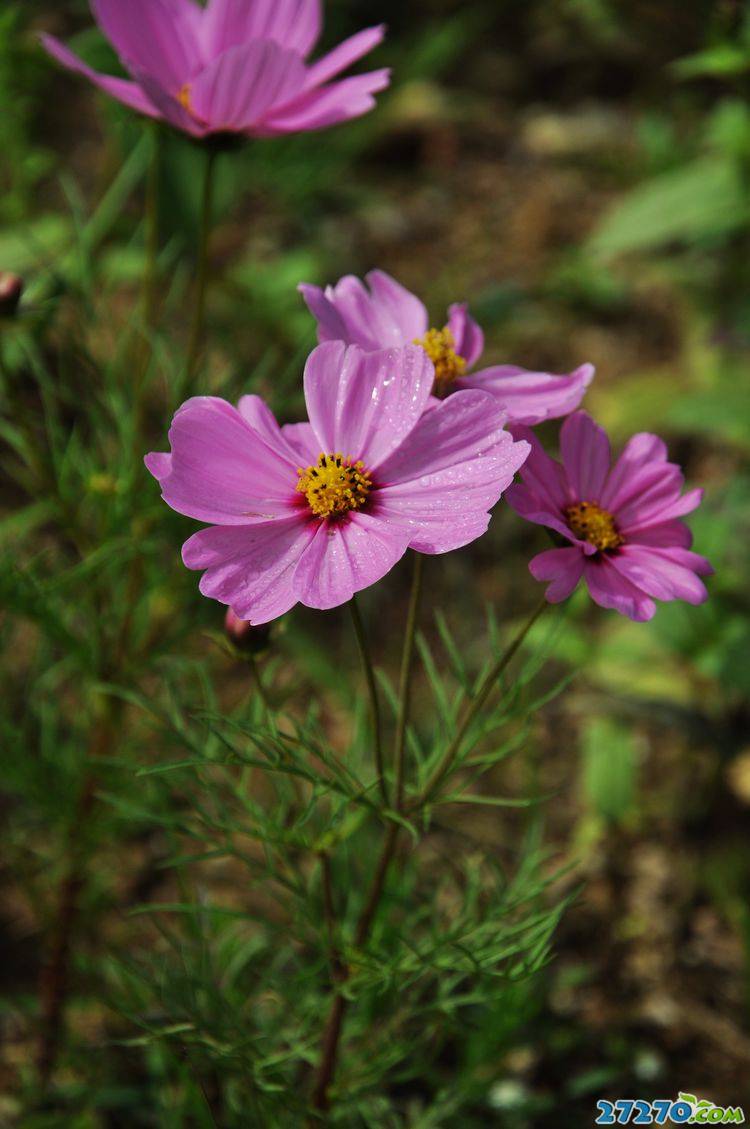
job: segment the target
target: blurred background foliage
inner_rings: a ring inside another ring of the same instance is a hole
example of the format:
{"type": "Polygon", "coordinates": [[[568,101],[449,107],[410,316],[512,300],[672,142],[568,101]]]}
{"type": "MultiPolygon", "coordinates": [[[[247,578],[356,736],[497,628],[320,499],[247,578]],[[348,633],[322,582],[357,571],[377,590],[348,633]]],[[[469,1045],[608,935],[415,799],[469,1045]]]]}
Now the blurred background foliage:
{"type": "MultiPolygon", "coordinates": [[[[517,874],[548,917],[503,990],[444,1011],[425,1058],[387,1036],[397,1000],[383,982],[351,1037],[356,1048],[385,1023],[377,1052],[386,1088],[355,1057],[342,1124],[529,1127],[589,1125],[599,1096],[672,1096],[680,1087],[729,1105],[750,1101],[750,865],[748,861],[750,634],[746,564],[750,517],[750,15],[736,0],[618,4],[615,0],[384,0],[327,2],[326,43],[381,19],[391,28],[377,62],[394,66],[394,85],[369,118],[326,134],[251,144],[221,162],[210,308],[211,360],[202,390],[234,399],[252,386],[289,420],[300,414],[300,368],[315,335],[295,287],[381,266],[423,295],[438,320],[448,302],[469,298],[495,360],[564,371],[587,359],[599,370],[586,404],[620,443],[634,430],[658,430],[707,500],[692,522],[698,547],[717,567],[708,605],[664,607],[646,628],[594,609],[580,594],[557,622],[553,655],[530,697],[524,748],[492,768],[494,789],[510,796],[553,796],[529,811],[467,806],[435,821],[420,874],[430,889],[441,882],[448,923],[480,909],[503,920],[517,874]],[[460,882],[448,873],[459,843],[471,862],[460,882]]],[[[0,1122],[37,1126],[235,1125],[253,1069],[256,1123],[280,1124],[278,1086],[289,1085],[286,1066],[243,1044],[242,1007],[256,968],[265,969],[266,1037],[280,1020],[272,1005],[287,970],[273,965],[272,935],[242,925],[271,912],[271,870],[256,888],[231,852],[213,858],[185,811],[241,808],[234,777],[214,768],[136,775],[213,747],[191,712],[252,711],[250,671],[220,638],[222,615],[180,565],[178,547],[192,524],[164,509],[140,462],[143,450],[163,446],[167,420],[179,400],[201,153],[179,137],[164,137],[160,184],[160,313],[142,412],[133,408],[144,339],[137,306],[144,261],[142,201],[153,138],[143,124],[46,60],[35,39],[41,28],[66,37],[92,64],[116,67],[82,1],[8,0],[0,15],[0,268],[24,274],[28,285],[19,317],[1,322],[3,479],[0,517],[4,848],[2,852],[0,1122]],[[54,1093],[40,1103],[36,1088],[39,1022],[51,1005],[43,970],[56,941],[59,890],[81,875],[80,909],[54,1093]],[[153,912],[188,900],[200,913],[153,912]]],[[[543,536],[500,508],[487,539],[430,567],[431,590],[449,625],[426,615],[415,741],[427,735],[435,701],[428,656],[458,685],[457,651],[472,671],[482,663],[487,606],[505,632],[539,596],[524,566],[543,536]]],[[[275,631],[262,667],[290,710],[332,744],[359,740],[345,720],[359,687],[346,617],[297,612],[275,631]]],[[[401,568],[363,602],[376,652],[389,678],[408,587],[401,568]]],[[[319,998],[298,982],[300,1029],[285,1034],[304,1061],[319,998]]],[[[438,964],[426,991],[449,1000],[454,976],[438,964]]],[[[391,894],[404,907],[419,899],[406,885],[391,894]]],[[[547,628],[538,628],[531,649],[549,651],[547,628]]],[[[273,802],[280,820],[292,801],[283,791],[273,802]]],[[[346,855],[337,878],[356,883],[346,855]]]]}

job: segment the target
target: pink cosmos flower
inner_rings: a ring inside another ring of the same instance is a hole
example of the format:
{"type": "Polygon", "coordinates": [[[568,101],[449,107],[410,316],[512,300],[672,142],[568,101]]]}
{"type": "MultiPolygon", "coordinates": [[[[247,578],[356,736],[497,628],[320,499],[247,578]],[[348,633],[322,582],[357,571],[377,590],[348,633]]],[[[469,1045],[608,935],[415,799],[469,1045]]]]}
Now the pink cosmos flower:
{"type": "Polygon", "coordinates": [[[522,483],[511,486],[506,497],[511,506],[525,519],[549,527],[570,542],[570,546],[543,551],[530,562],[530,571],[537,580],[550,581],[545,598],[554,604],[567,598],[583,577],[593,601],[638,621],[651,620],[656,610],[654,599],[666,601],[681,599],[691,604],[702,604],[709,596],[700,578],[714,572],[708,560],[690,551],[692,533],[680,518],[700,505],[702,490],[681,493],[684,481],[679,466],[668,462],[665,443],[652,433],[638,433],[629,440],[618,460],[610,468],[610,446],[606,433],[582,410],[567,418],[561,430],[562,466],[547,455],[532,432],[514,426],[513,435],[526,438],[533,449],[523,468],[522,483]]]}
{"type": "Polygon", "coordinates": [[[364,114],[375,105],[374,95],[389,84],[389,70],[379,70],[334,82],[330,81],[381,42],[385,28],[376,26],[355,35],[312,64],[306,62],[320,35],[322,23],[322,0],[209,0],[204,9],[196,0],[90,0],[94,18],[114,48],[132,80],[96,73],[59,41],[47,35],[41,37],[46,50],[64,66],[79,73],[125,105],[149,117],[161,119],[199,139],[219,132],[261,137],[325,128],[364,114]]]}
{"type": "Polygon", "coordinates": [[[169,433],[171,453],[148,454],[145,465],[160,482],[163,499],[176,511],[210,524],[185,543],[182,556],[187,568],[205,570],[200,585],[201,593],[230,606],[241,619],[260,625],[286,613],[297,601],[320,610],[340,605],[384,576],[409,548],[433,555],[466,545],[487,530],[489,513],[528,454],[529,446],[503,430],[504,414],[496,400],[481,391],[463,392],[424,414],[433,381],[433,370],[423,350],[413,346],[370,353],[337,342],[320,345],[309,357],[303,379],[310,422],[281,426],[258,396],[244,396],[236,408],[223,400],[206,396],[189,400],[176,413],[169,433]]]}
{"type": "Polygon", "coordinates": [[[299,288],[310,311],[318,322],[318,341],[340,340],[372,350],[412,343],[421,345],[435,366],[435,396],[441,398],[460,389],[479,389],[489,392],[505,406],[509,421],[530,424],[566,415],[577,407],[594,375],[594,367],[586,363],[567,376],[531,371],[510,365],[493,366],[476,372],[469,371],[481,358],[484,348],[484,334],[463,303],[449,307],[447,324],[441,329],[431,328],[427,310],[422,301],[381,270],[374,270],[365,277],[370,290],[355,276],[347,276],[325,289],[302,283],[299,288]]]}

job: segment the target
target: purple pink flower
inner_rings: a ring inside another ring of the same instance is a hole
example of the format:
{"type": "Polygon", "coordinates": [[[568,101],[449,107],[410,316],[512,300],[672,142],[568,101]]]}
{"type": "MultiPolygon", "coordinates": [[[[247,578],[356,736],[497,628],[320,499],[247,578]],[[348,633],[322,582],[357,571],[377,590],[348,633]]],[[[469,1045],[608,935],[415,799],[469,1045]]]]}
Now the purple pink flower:
{"type": "Polygon", "coordinates": [[[238,617],[258,625],[285,614],[297,601],[319,610],[338,606],[385,575],[409,548],[432,555],[465,546],[486,531],[491,510],[529,453],[528,442],[515,440],[503,427],[505,416],[497,400],[482,391],[466,391],[425,412],[435,374],[425,352],[416,346],[368,353],[335,341],[318,346],[307,362],[303,383],[310,422],[281,426],[258,396],[243,396],[237,407],[213,397],[192,398],[176,412],[169,434],[171,452],[148,454],[145,464],[161,484],[162,497],[174,510],[209,524],[185,543],[182,556],[187,568],[202,570],[201,593],[230,606],[238,617]]]}
{"type": "Polygon", "coordinates": [[[56,38],[46,35],[41,38],[47,51],[64,66],[79,73],[123,104],[149,117],[161,119],[199,139],[218,132],[264,137],[325,128],[364,114],[375,105],[374,95],[389,84],[389,72],[383,69],[335,81],[343,71],[382,42],[384,27],[374,27],[356,34],[313,63],[307,61],[322,31],[322,0],[210,0],[205,8],[194,0],[90,0],[95,20],[118,54],[130,80],[96,73],[56,38]]]}
{"type": "Polygon", "coordinates": [[[469,314],[466,304],[454,304],[449,308],[447,323],[441,328],[431,328],[428,312],[422,301],[383,271],[375,270],[366,275],[367,286],[355,276],[346,276],[335,285],[324,289],[303,283],[299,288],[318,325],[318,341],[341,340],[370,351],[415,342],[424,349],[434,366],[436,396],[440,398],[462,389],[480,389],[495,396],[505,407],[509,421],[531,425],[568,414],[577,407],[594,375],[594,367],[586,363],[567,375],[528,371],[513,365],[499,365],[472,371],[481,359],[484,349],[484,332],[469,314]]]}
{"type": "Polygon", "coordinates": [[[534,435],[523,427],[513,427],[514,436],[526,438],[533,448],[521,471],[522,482],[509,488],[506,500],[526,520],[549,527],[571,544],[542,552],[530,562],[530,571],[537,580],[550,582],[545,595],[552,604],[568,598],[582,578],[595,602],[638,621],[650,620],[656,612],[655,600],[669,601],[680,599],[698,605],[709,596],[700,577],[712,574],[710,562],[690,550],[693,536],[681,517],[695,509],[703,498],[701,489],[682,493],[684,479],[679,467],[667,461],[666,445],[656,434],[634,434],[612,467],[608,435],[583,411],[568,417],[560,431],[562,465],[547,455],[534,435]]]}

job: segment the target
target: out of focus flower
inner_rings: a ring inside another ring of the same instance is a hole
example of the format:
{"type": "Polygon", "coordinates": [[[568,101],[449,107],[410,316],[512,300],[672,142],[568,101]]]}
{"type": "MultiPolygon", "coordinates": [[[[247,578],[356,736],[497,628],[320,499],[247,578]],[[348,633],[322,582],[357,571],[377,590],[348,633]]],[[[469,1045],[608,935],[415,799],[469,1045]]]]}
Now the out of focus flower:
{"type": "Polygon", "coordinates": [[[48,35],[41,37],[46,50],[63,65],[80,74],[125,105],[150,117],[160,119],[199,139],[216,133],[263,137],[321,129],[363,115],[375,105],[374,95],[389,84],[389,72],[383,69],[333,82],[342,72],[381,42],[385,29],[381,26],[359,32],[313,63],[307,60],[320,36],[322,25],[322,0],[210,0],[205,8],[194,0],[90,0],[94,17],[131,77],[127,80],[95,72],[59,41],[48,35]]]}
{"type": "Polygon", "coordinates": [[[252,654],[262,651],[267,647],[270,635],[270,625],[255,625],[237,616],[230,606],[226,613],[224,623],[225,632],[228,639],[238,650],[252,654]]]}
{"type": "Polygon", "coordinates": [[[13,316],[17,311],[24,288],[24,280],[18,275],[10,272],[0,271],[0,317],[6,317],[13,316]]]}
{"type": "Polygon", "coordinates": [[[440,398],[462,389],[481,389],[494,395],[505,407],[509,421],[531,425],[568,414],[577,407],[594,375],[594,367],[586,363],[568,375],[528,371],[513,365],[500,365],[472,371],[484,352],[484,334],[463,303],[449,307],[447,324],[442,328],[431,328],[428,312],[422,301],[383,271],[374,270],[365,277],[369,288],[357,277],[347,276],[324,289],[303,283],[299,288],[318,325],[318,341],[339,340],[371,350],[411,343],[420,344],[433,363],[435,374],[434,394],[440,398]]]}
{"type": "Polygon", "coordinates": [[[146,465],[160,483],[164,500],[175,510],[211,525],[192,536],[182,550],[186,567],[203,571],[201,593],[229,605],[237,616],[256,625],[271,621],[299,602],[320,610],[340,605],[384,576],[409,548],[428,554],[441,553],[469,544],[487,529],[489,513],[529,453],[527,442],[517,442],[503,429],[504,415],[498,403],[484,392],[467,391],[424,413],[433,382],[433,369],[423,350],[413,346],[370,353],[337,342],[320,345],[308,359],[303,380],[310,422],[281,427],[258,396],[244,396],[236,407],[211,396],[188,400],[176,413],[169,434],[171,453],[147,455],[146,465]]]}
{"type": "Polygon", "coordinates": [[[703,498],[701,489],[682,493],[684,479],[679,467],[667,461],[667,448],[658,436],[642,432],[632,437],[612,467],[608,435],[583,411],[567,418],[561,430],[562,466],[545,453],[535,436],[523,427],[513,427],[514,436],[527,438],[533,449],[522,470],[522,482],[511,487],[506,499],[523,518],[550,528],[570,542],[570,546],[551,549],[535,557],[528,566],[536,579],[550,582],[545,595],[552,604],[567,599],[582,578],[595,602],[638,621],[650,620],[656,612],[655,600],[669,601],[680,599],[698,605],[709,596],[700,577],[712,574],[710,562],[690,550],[693,536],[681,517],[695,509],[703,498]]]}

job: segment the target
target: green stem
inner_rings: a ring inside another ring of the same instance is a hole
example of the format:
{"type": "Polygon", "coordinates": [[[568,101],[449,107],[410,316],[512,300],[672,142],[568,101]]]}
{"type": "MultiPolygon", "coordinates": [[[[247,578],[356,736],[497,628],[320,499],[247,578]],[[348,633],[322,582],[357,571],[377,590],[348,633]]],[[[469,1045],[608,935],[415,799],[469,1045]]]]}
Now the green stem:
{"type": "Polygon", "coordinates": [[[146,189],[145,210],[145,266],[143,284],[143,322],[146,334],[154,329],[156,321],[156,305],[159,243],[159,193],[162,151],[162,132],[158,123],[153,123],[151,135],[152,150],[146,189]]]}
{"type": "MultiPolygon", "coordinates": [[[[406,737],[408,729],[415,640],[422,581],[422,556],[415,553],[413,579],[404,642],[400,682],[398,723],[395,744],[396,786],[396,807],[400,808],[403,798],[406,737]]],[[[348,1004],[340,984],[336,984],[323,1036],[320,1061],[311,1096],[311,1106],[319,1114],[325,1114],[330,1107],[330,1087],[335,1075],[344,1021],[348,1004]]],[[[355,929],[354,946],[359,949],[365,944],[382,898],[391,864],[395,856],[399,838],[400,826],[391,820],[386,830],[382,848],[366,899],[355,929]]],[[[344,983],[350,971],[345,967],[340,970],[339,980],[344,983]]],[[[359,611],[353,603],[353,615],[359,611]]]]}
{"type": "MultiPolygon", "coordinates": [[[[330,1010],[324,1031],[320,1061],[311,1096],[311,1107],[320,1114],[324,1114],[330,1107],[330,1087],[335,1075],[344,1020],[349,1002],[339,987],[348,978],[349,969],[343,966],[339,971],[330,1010]]],[[[388,827],[381,853],[365,904],[355,929],[354,946],[360,949],[365,943],[383,893],[388,872],[396,850],[400,827],[391,821],[388,827]]]]}
{"type": "Polygon", "coordinates": [[[268,693],[263,683],[260,668],[256,659],[253,655],[249,654],[244,656],[247,665],[250,671],[254,687],[267,715],[271,714],[272,708],[268,693]]]}
{"type": "Polygon", "coordinates": [[[373,732],[374,751],[379,788],[384,805],[388,806],[388,797],[385,778],[382,742],[382,728],[380,708],[375,674],[364,625],[356,596],[353,596],[349,604],[350,611],[368,691],[373,732]]]}
{"type": "Polygon", "coordinates": [[[444,756],[425,786],[420,802],[420,806],[429,802],[452,769],[455,758],[459,752],[464,739],[483,707],[493,688],[512,660],[533,626],[548,606],[546,599],[542,598],[541,602],[505,651],[493,665],[484,678],[476,694],[470,703],[444,756]]]}
{"type": "Polygon", "coordinates": [[[141,323],[135,353],[135,372],[129,397],[133,412],[133,451],[135,464],[140,470],[143,444],[142,434],[145,411],[144,399],[152,352],[152,335],[156,326],[157,287],[159,238],[159,187],[160,181],[162,136],[160,126],[155,121],[151,126],[151,154],[147,179],[144,204],[145,256],[141,301],[141,323]]]}
{"type": "Polygon", "coordinates": [[[346,968],[339,950],[337,940],[337,924],[334,898],[333,877],[330,857],[327,852],[323,852],[320,857],[321,865],[321,882],[323,897],[323,912],[327,935],[332,978],[336,983],[346,978],[346,968]]]}
{"type": "Polygon", "coordinates": [[[195,299],[186,364],[186,379],[188,395],[192,390],[191,386],[195,377],[203,346],[207,287],[209,271],[209,250],[213,204],[216,160],[217,154],[215,148],[208,148],[206,154],[202,187],[195,299]]]}
{"type": "Polygon", "coordinates": [[[403,649],[399,688],[399,707],[394,750],[395,780],[395,806],[398,811],[402,808],[405,779],[406,744],[410,707],[415,639],[422,585],[423,559],[421,553],[415,553],[412,584],[403,649]]]}

